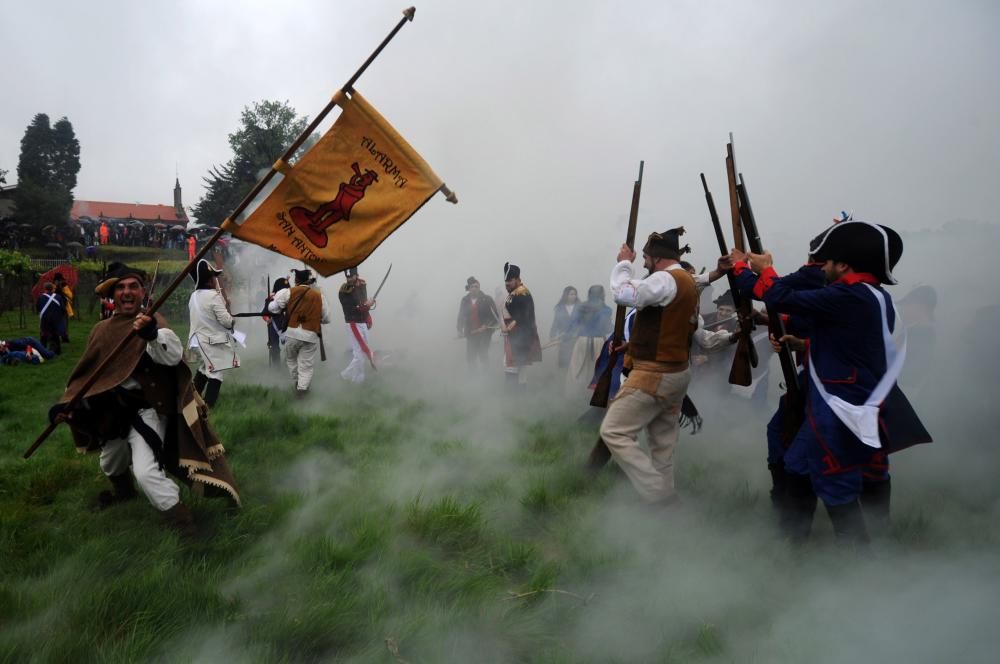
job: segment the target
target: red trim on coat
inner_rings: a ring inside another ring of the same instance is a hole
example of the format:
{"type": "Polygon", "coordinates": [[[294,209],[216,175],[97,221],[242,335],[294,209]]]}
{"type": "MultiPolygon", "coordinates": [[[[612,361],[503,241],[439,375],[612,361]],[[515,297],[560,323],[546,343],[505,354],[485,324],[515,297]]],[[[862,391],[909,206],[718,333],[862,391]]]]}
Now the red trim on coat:
{"type": "Polygon", "coordinates": [[[847,285],[854,285],[858,283],[866,283],[874,285],[878,285],[880,283],[879,279],[870,273],[858,272],[852,272],[844,275],[834,283],[843,283],[847,285]]]}
{"type": "Polygon", "coordinates": [[[773,266],[770,266],[761,271],[761,272],[753,290],[754,295],[759,299],[763,299],[764,294],[772,287],[775,279],[779,276],[773,266]]]}
{"type": "Polygon", "coordinates": [[[749,269],[749,265],[743,261],[737,261],[734,265],[732,269],[734,275],[738,276],[744,272],[744,271],[749,269]]]}

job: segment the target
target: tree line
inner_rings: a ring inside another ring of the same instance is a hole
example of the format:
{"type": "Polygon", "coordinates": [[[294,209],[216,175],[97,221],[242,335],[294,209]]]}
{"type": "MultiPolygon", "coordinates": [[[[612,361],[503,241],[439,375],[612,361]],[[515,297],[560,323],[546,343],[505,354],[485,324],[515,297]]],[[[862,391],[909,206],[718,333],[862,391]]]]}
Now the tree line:
{"type": "MultiPolygon", "coordinates": [[[[273,163],[307,126],[308,119],[298,115],[288,102],[265,100],[244,107],[238,128],[227,136],[233,155],[225,164],[212,166],[204,177],[205,193],[192,208],[193,216],[201,223],[216,226],[232,211],[273,163]]],[[[47,114],[38,112],[26,129],[22,141],[17,173],[17,189],[14,196],[17,221],[40,228],[66,225],[74,200],[73,193],[81,166],[80,145],[70,121],[65,116],[52,125],[47,114]]],[[[299,156],[319,139],[314,135],[298,151],[299,156]]],[[[0,184],[5,183],[8,171],[0,169],[0,184]]]]}

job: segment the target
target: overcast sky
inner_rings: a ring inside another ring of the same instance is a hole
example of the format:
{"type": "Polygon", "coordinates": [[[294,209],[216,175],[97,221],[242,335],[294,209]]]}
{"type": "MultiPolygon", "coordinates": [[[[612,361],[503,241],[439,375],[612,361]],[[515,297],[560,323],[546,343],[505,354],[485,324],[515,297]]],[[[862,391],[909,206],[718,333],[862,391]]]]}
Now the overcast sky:
{"type": "MultiPolygon", "coordinates": [[[[705,170],[721,210],[726,208],[723,158],[728,131],[735,132],[738,165],[745,174],[765,243],[799,248],[842,208],[903,230],[936,227],[953,218],[995,222],[995,188],[1000,166],[1000,86],[995,69],[1000,60],[1000,2],[824,1],[483,2],[431,0],[417,5],[417,15],[355,86],[389,119],[460,196],[457,208],[437,197],[379,251],[394,261],[413,254],[436,263],[452,260],[458,272],[484,273],[491,283],[506,258],[523,263],[528,284],[550,254],[599,263],[602,282],[621,235],[639,159],[647,161],[639,235],[684,223],[702,264],[717,254],[697,176],[705,170]],[[474,261],[450,242],[456,237],[477,242],[474,261]]],[[[69,1],[29,3],[1,0],[0,31],[6,55],[0,109],[0,167],[15,173],[23,130],[37,112],[71,119],[82,148],[77,199],[171,203],[176,166],[188,208],[202,195],[201,179],[210,166],[230,159],[226,135],[235,129],[243,106],[262,99],[288,100],[302,115],[314,116],[398,20],[402,2],[235,2],[69,1]]]]}

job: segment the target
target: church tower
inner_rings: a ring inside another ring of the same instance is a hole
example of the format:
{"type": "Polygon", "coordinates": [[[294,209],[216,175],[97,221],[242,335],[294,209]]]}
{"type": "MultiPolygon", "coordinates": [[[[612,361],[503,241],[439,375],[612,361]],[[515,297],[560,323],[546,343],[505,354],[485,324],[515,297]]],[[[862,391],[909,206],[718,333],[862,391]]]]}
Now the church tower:
{"type": "Polygon", "coordinates": [[[174,197],[174,205],[175,213],[178,219],[186,219],[186,213],[184,210],[182,202],[182,192],[178,177],[175,182],[175,186],[173,191],[174,197]]]}

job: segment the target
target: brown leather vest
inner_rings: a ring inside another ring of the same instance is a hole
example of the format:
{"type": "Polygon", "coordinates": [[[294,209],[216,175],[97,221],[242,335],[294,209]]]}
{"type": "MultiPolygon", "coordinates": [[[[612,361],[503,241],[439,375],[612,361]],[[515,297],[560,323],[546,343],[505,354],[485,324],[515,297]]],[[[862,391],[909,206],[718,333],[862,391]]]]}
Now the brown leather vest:
{"type": "Polygon", "coordinates": [[[303,285],[297,285],[291,288],[286,311],[289,328],[301,328],[319,334],[321,329],[322,307],[322,296],[316,289],[303,285]]]}
{"type": "Polygon", "coordinates": [[[637,312],[634,329],[630,339],[628,354],[636,360],[659,362],[685,362],[689,360],[691,342],[697,326],[699,299],[696,286],[692,276],[682,269],[672,269],[667,272],[676,282],[677,292],[673,300],[666,306],[656,306],[643,308],[637,312]]]}

